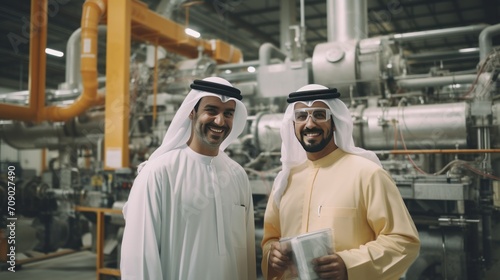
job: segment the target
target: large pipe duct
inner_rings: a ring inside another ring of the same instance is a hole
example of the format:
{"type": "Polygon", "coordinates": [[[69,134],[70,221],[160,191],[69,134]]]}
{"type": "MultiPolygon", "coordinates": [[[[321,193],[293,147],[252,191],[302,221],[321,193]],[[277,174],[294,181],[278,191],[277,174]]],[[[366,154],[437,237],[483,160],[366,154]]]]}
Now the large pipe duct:
{"type": "Polygon", "coordinates": [[[367,14],[368,9],[366,0],[327,0],[327,36],[328,42],[340,42],[361,39],[367,38],[368,33],[367,14]]]}

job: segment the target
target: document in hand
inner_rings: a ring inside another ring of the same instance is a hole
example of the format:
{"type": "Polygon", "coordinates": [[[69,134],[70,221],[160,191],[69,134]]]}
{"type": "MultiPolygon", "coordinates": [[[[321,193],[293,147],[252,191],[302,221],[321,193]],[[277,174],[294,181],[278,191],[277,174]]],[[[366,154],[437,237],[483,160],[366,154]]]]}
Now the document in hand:
{"type": "Polygon", "coordinates": [[[282,249],[285,249],[285,252],[292,251],[293,253],[293,259],[300,278],[302,280],[312,280],[319,279],[313,268],[312,259],[334,253],[334,247],[332,243],[332,231],[329,227],[328,229],[324,229],[299,235],[294,237],[281,239],[280,242],[282,249]]]}

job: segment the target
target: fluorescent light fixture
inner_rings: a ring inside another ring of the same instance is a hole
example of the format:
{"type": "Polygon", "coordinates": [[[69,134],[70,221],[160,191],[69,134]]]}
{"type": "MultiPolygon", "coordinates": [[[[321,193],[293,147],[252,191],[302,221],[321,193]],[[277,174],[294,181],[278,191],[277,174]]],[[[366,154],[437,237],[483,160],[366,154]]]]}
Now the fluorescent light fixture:
{"type": "Polygon", "coordinates": [[[465,48],[463,49],[462,49],[457,50],[461,53],[465,53],[479,51],[479,48],[465,48]]]}
{"type": "Polygon", "coordinates": [[[200,33],[190,28],[186,28],[185,31],[186,34],[195,38],[199,38],[201,35],[200,33]]]}
{"type": "Polygon", "coordinates": [[[64,53],[60,51],[49,48],[46,48],[45,51],[46,54],[58,57],[63,57],[64,55],[64,53]]]}
{"type": "Polygon", "coordinates": [[[248,72],[253,73],[256,71],[255,67],[251,66],[250,65],[247,69],[248,72]]]}

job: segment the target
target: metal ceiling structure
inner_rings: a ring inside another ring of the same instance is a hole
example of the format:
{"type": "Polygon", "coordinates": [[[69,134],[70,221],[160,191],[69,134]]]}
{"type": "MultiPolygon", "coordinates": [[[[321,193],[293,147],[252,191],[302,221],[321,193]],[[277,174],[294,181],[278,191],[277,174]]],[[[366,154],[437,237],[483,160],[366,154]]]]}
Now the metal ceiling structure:
{"type": "MultiPolygon", "coordinates": [[[[302,9],[300,1],[238,0],[214,0],[196,1],[187,6],[185,1],[171,1],[149,0],[144,2],[151,8],[181,24],[188,24],[190,28],[199,31],[204,39],[220,39],[236,46],[242,51],[245,61],[257,59],[259,47],[264,43],[271,43],[284,49],[281,24],[284,13],[295,15],[295,23],[293,17],[287,25],[300,24],[302,17],[306,30],[307,55],[311,56],[316,45],[328,41],[327,0],[306,0],[302,9]],[[162,8],[167,1],[168,9],[162,8]]],[[[366,37],[389,36],[449,28],[456,28],[498,24],[500,17],[500,3],[496,0],[368,0],[367,15],[368,28],[366,37]]],[[[31,0],[1,1],[0,7],[0,88],[19,90],[26,90],[28,86],[30,5],[31,0]]],[[[419,64],[410,68],[411,74],[427,73],[431,67],[453,71],[474,71],[479,60],[478,41],[479,32],[459,35],[402,42],[400,46],[405,50],[406,59],[418,58],[419,64]],[[460,50],[469,52],[460,54],[460,50]]],[[[84,0],[49,0],[47,47],[62,51],[66,51],[66,43],[73,32],[80,27],[82,7],[84,0]]],[[[58,85],[65,81],[66,57],[47,56],[47,89],[57,89],[58,85]]],[[[105,75],[105,59],[101,59],[99,66],[99,73],[105,75]]],[[[99,49],[99,57],[105,57],[105,47],[99,49]]],[[[104,47],[104,37],[100,44],[104,47]]]]}

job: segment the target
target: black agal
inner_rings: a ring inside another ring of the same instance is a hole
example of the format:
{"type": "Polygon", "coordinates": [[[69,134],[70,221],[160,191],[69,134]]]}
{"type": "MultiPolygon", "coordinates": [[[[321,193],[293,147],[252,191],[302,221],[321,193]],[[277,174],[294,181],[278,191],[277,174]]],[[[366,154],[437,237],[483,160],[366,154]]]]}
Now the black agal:
{"type": "Polygon", "coordinates": [[[207,81],[203,80],[194,80],[190,87],[192,89],[219,94],[230,97],[235,98],[239,100],[242,100],[241,92],[239,89],[229,86],[217,83],[207,81]]]}
{"type": "Polygon", "coordinates": [[[339,98],[340,94],[335,87],[332,89],[325,89],[313,90],[296,92],[290,93],[288,99],[287,97],[287,102],[289,103],[293,103],[299,101],[308,101],[322,99],[330,99],[339,98]]]}

